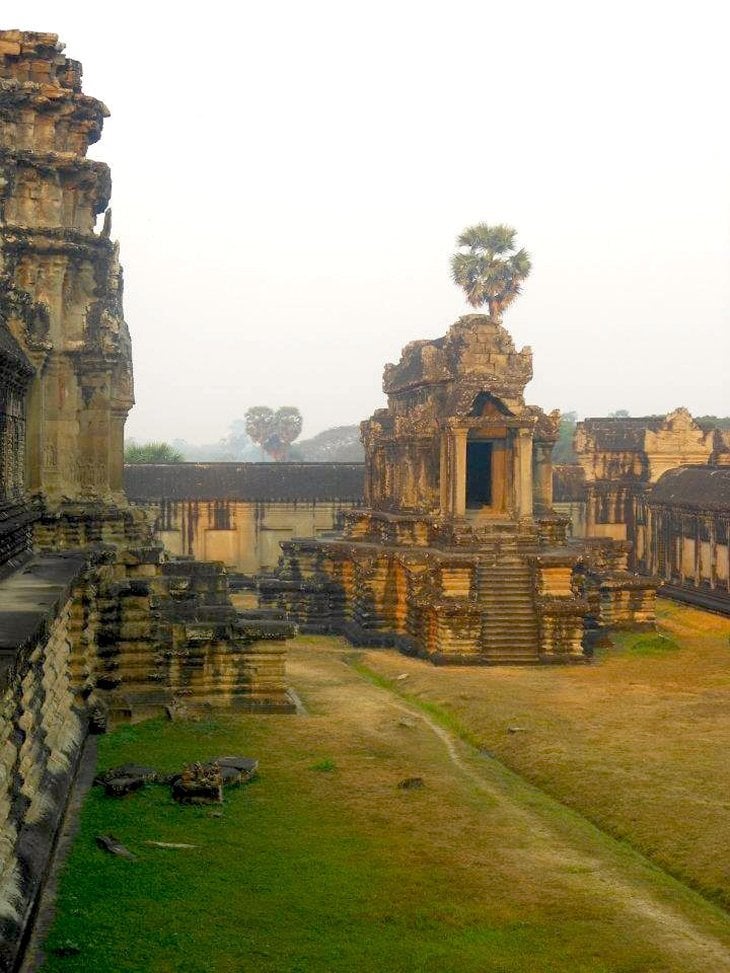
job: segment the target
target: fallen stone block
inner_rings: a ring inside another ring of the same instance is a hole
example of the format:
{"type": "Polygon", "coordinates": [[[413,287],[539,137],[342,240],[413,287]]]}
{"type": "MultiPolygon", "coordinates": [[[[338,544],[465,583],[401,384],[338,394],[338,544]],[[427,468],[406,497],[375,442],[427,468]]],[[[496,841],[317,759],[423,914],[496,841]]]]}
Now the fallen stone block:
{"type": "Polygon", "coordinates": [[[98,847],[112,855],[135,861],[136,856],[125,847],[117,838],[112,835],[97,835],[95,840],[98,847]]]}
{"type": "Polygon", "coordinates": [[[112,779],[104,782],[104,786],[105,794],[110,797],[119,798],[125,797],[141,789],[145,784],[145,780],[140,777],[116,777],[112,779]]]}
{"type": "Polygon", "coordinates": [[[112,780],[122,778],[140,778],[145,782],[154,782],[158,780],[158,774],[156,769],[149,766],[132,763],[128,763],[114,768],[109,769],[96,777],[94,783],[103,785],[112,780]]]}
{"type": "Polygon", "coordinates": [[[258,760],[254,758],[239,756],[220,756],[211,761],[211,765],[217,764],[221,770],[224,785],[245,783],[252,779],[256,774],[258,766],[258,760]]]}

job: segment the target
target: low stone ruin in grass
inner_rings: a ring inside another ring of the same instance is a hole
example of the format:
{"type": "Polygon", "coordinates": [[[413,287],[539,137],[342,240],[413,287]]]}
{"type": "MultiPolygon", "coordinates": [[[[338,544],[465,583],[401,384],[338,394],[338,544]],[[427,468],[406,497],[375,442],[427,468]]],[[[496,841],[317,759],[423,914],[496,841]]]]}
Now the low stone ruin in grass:
{"type": "Polygon", "coordinates": [[[179,774],[165,775],[159,774],[155,768],[136,764],[125,764],[107,771],[95,778],[95,784],[103,786],[107,796],[121,798],[138,791],[148,784],[156,784],[170,786],[173,798],[181,803],[222,803],[224,788],[239,785],[250,781],[257,773],[258,761],[253,758],[235,755],[218,757],[206,763],[197,762],[186,765],[179,774]]]}

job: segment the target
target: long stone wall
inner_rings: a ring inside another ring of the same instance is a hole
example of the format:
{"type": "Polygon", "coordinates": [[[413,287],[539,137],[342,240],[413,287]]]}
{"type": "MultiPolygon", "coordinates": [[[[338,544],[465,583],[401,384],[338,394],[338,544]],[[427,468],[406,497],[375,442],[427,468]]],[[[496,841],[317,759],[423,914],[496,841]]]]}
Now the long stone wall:
{"type": "Polygon", "coordinates": [[[364,465],[355,463],[182,463],[129,465],[125,467],[125,488],[132,504],[146,514],[156,537],[171,554],[191,556],[197,559],[222,561],[229,569],[253,576],[273,570],[279,561],[282,543],[293,538],[316,538],[343,527],[344,515],[362,502],[364,482],[364,465]]]}
{"type": "Polygon", "coordinates": [[[253,502],[218,500],[183,500],[179,501],[163,501],[134,505],[144,509],[153,526],[155,536],[172,555],[189,555],[197,559],[222,561],[229,569],[248,575],[254,575],[274,570],[281,555],[281,543],[295,537],[318,537],[342,525],[344,512],[352,508],[354,504],[337,501],[289,501],[253,502]]]}

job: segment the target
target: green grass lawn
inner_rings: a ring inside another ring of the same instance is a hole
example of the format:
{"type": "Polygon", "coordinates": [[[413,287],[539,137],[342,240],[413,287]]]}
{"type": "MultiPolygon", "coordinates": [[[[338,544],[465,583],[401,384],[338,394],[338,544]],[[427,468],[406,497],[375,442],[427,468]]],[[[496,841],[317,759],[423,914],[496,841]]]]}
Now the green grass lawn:
{"type": "MultiPolygon", "coordinates": [[[[457,888],[447,860],[423,862],[408,853],[408,836],[359,827],[350,809],[333,795],[327,776],[338,774],[334,759],[298,750],[296,741],[250,785],[227,792],[221,817],[219,808],[179,806],[170,799],[168,788],[153,785],[122,801],[107,798],[95,787],[86,801],[80,830],[61,888],[60,917],[46,945],[48,970],[113,971],[192,971],[427,970],[482,971],[543,969],[581,971],[636,970],[633,957],[627,965],[610,967],[598,959],[576,958],[591,935],[591,923],[577,917],[505,916],[502,902],[489,907],[457,888]],[[94,835],[112,831],[139,857],[134,862],[112,857],[95,847],[94,835]],[[196,849],[161,849],[144,845],[147,839],[197,845],[196,849]],[[81,950],[77,955],[59,956],[71,946],[81,950]]],[[[233,749],[262,754],[282,745],[280,720],[244,718],[207,724],[167,724],[156,721],[117,731],[101,741],[100,766],[142,759],[170,772],[192,756],[202,759],[233,749]]]]}
{"type": "Polygon", "coordinates": [[[456,742],[460,766],[425,721],[404,713],[397,697],[361,677],[344,659],[349,653],[337,640],[302,640],[292,649],[292,680],[309,708],[308,717],[223,715],[211,723],[150,722],[119,729],[100,740],[99,764],[102,769],[128,761],[150,763],[163,772],[177,771],[186,762],[234,752],[260,758],[259,778],[227,793],[223,807],[182,807],[173,802],[166,787],[154,785],[119,801],[94,788],[85,801],[78,834],[60,883],[57,918],[45,947],[48,971],[150,971],[154,973],[227,973],[231,971],[436,971],[450,973],[719,973],[730,970],[730,922],[719,911],[500,766],[456,742]],[[95,846],[95,835],[112,832],[138,857],[133,861],[112,857],[95,846]],[[396,786],[404,777],[423,776],[425,787],[407,792],[396,786]],[[149,840],[196,845],[191,849],[162,849],[144,844],[149,840]]]}

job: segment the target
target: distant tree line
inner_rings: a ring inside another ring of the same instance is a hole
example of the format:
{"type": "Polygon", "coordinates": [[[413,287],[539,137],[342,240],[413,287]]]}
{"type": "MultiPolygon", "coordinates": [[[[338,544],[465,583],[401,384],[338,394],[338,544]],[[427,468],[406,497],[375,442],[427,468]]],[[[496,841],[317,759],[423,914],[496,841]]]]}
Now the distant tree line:
{"type": "MultiPolygon", "coordinates": [[[[278,410],[260,406],[248,410],[245,417],[232,423],[228,434],[215,444],[193,444],[177,438],[172,443],[154,442],[139,444],[132,440],[125,447],[125,463],[173,463],[182,461],[205,462],[228,461],[234,462],[277,461],[295,461],[364,462],[364,455],[358,425],[337,426],[326,430],[309,439],[296,442],[302,427],[302,417],[297,408],[285,407],[278,410]]],[[[553,463],[564,465],[578,462],[573,447],[573,438],[579,414],[572,410],[561,414],[558,438],[553,451],[553,463]]],[[[697,416],[695,420],[706,428],[730,429],[730,417],[697,416]]],[[[631,414],[624,408],[609,413],[609,417],[626,418],[631,414]]]]}

